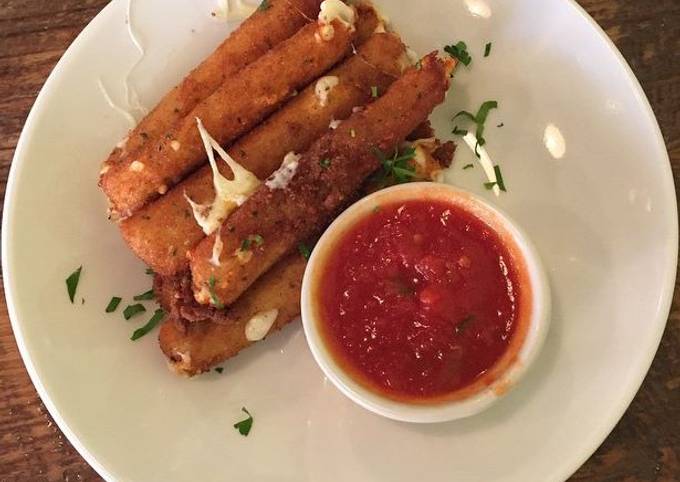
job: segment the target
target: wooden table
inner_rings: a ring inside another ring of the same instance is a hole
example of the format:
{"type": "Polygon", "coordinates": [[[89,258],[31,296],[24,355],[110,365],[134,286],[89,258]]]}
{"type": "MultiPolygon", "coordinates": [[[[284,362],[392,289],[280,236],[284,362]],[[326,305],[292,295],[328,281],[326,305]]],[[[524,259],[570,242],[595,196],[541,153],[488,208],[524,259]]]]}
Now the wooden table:
{"type": "MultiPolygon", "coordinates": [[[[652,367],[635,399],[626,414],[600,448],[574,476],[572,480],[607,481],[643,481],[680,480],[680,291],[677,284],[668,325],[652,367]]],[[[17,141],[28,112],[49,72],[75,37],[108,2],[104,0],[0,0],[0,191],[4,197],[7,175],[17,141]]],[[[608,33],[638,76],[659,120],[670,155],[676,185],[680,184],[680,0],[578,0],[608,33]]],[[[100,480],[96,474],[71,446],[54,423],[39,399],[20,358],[9,323],[4,297],[0,297],[0,480],[63,481],[100,480]]]]}

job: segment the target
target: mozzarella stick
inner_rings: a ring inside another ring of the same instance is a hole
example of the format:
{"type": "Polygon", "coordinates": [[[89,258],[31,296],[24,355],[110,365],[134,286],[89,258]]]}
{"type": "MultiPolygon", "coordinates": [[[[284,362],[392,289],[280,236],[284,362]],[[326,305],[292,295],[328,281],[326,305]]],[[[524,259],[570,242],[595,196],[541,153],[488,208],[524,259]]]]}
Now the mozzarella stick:
{"type": "MultiPolygon", "coordinates": [[[[303,152],[328,129],[331,121],[348,118],[355,106],[363,105],[371,100],[371,86],[384,92],[401,73],[407,63],[404,46],[396,35],[382,33],[373,35],[358,49],[358,54],[350,57],[342,64],[328,74],[325,78],[337,78],[338,82],[324,97],[323,104],[316,92],[317,83],[313,83],[271,117],[232,146],[228,152],[232,158],[259,178],[264,179],[278,168],[284,155],[290,151],[303,152]]],[[[164,195],[120,223],[122,236],[135,254],[157,273],[170,276],[189,268],[186,253],[196,245],[205,235],[195,220],[184,194],[199,204],[209,203],[215,196],[210,166],[205,166],[164,195]]],[[[226,163],[219,162],[218,168],[224,176],[231,177],[231,172],[226,163]]]]}
{"type": "Polygon", "coordinates": [[[200,304],[230,305],[257,279],[296,245],[328,221],[331,216],[381,163],[379,150],[389,155],[444,99],[454,62],[439,60],[433,52],[421,61],[418,68],[410,69],[379,98],[316,141],[305,154],[292,156],[229,217],[220,231],[202,240],[190,254],[190,264],[195,298],[200,304]],[[221,254],[215,259],[213,250],[218,235],[221,254]]]}
{"type": "Polygon", "coordinates": [[[334,20],[329,25],[310,24],[231,77],[212,94],[200,103],[183,119],[158,140],[150,143],[133,158],[114,164],[100,177],[100,185],[109,199],[113,216],[127,217],[148,202],[162,194],[205,161],[205,153],[201,137],[196,128],[196,119],[200,119],[207,130],[219,144],[227,144],[251,129],[272,112],[297,89],[307,84],[342,58],[350,48],[354,33],[352,24],[334,20]],[[327,27],[333,27],[332,38],[320,34],[327,27]]]}
{"type": "Polygon", "coordinates": [[[312,18],[318,16],[320,0],[270,0],[265,4],[268,8],[259,8],[219,45],[216,50],[185,77],[182,82],[165,95],[151,112],[142,119],[139,123],[109,156],[103,168],[124,160],[150,141],[159,138],[172,127],[174,123],[186,116],[198,103],[210,95],[230,76],[261,56],[275,45],[291,36],[312,18]]]}
{"type": "Polygon", "coordinates": [[[207,371],[215,365],[231,357],[270,333],[279,329],[296,318],[300,312],[299,294],[306,261],[301,255],[296,253],[285,258],[259,279],[223,316],[229,320],[225,323],[215,323],[208,321],[190,323],[177,318],[172,318],[162,325],[159,336],[160,347],[167,358],[171,368],[178,373],[191,376],[207,371]]]}

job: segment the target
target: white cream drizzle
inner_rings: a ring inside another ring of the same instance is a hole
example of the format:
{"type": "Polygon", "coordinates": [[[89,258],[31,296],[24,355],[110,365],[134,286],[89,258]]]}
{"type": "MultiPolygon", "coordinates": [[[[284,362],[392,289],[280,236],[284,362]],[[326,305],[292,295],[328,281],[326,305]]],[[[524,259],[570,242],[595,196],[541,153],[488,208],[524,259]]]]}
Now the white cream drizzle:
{"type": "Polygon", "coordinates": [[[124,117],[132,129],[136,124],[137,122],[133,115],[125,109],[121,107],[113,101],[106,88],[105,87],[101,78],[97,79],[99,89],[110,108],[119,113],[124,117]]]}
{"type": "MultiPolygon", "coordinates": [[[[476,152],[479,154],[478,161],[485,173],[489,182],[496,183],[497,179],[495,174],[494,165],[487,152],[483,146],[477,146],[477,139],[473,132],[469,132],[463,136],[463,139],[468,146],[474,153],[476,147],[476,152]]],[[[491,188],[497,197],[500,196],[500,188],[496,184],[491,188]]]]}
{"type": "Polygon", "coordinates": [[[328,99],[331,92],[333,88],[339,84],[339,78],[336,76],[324,76],[317,81],[315,85],[315,94],[321,107],[324,107],[328,105],[328,99]]]}
{"type": "Polygon", "coordinates": [[[260,184],[256,176],[244,168],[238,163],[212,138],[203,125],[200,119],[196,118],[197,126],[205,148],[213,175],[213,183],[215,191],[215,197],[211,204],[201,204],[193,202],[185,192],[184,197],[191,206],[195,220],[206,235],[212,234],[236,207],[241,205],[260,184]],[[230,168],[234,176],[233,180],[226,179],[219,171],[214,156],[215,151],[230,168]]]}
{"type": "Polygon", "coordinates": [[[265,184],[270,190],[281,189],[285,189],[292,178],[295,176],[301,156],[293,152],[289,152],[284,158],[281,167],[268,178],[265,184]]]}
{"type": "Polygon", "coordinates": [[[141,62],[145,56],[145,51],[132,25],[132,0],[127,0],[126,21],[128,34],[133,44],[139,53],[139,55],[137,59],[129,69],[124,79],[125,96],[128,107],[138,111],[144,115],[148,114],[148,109],[141,104],[136,89],[130,85],[129,80],[132,73],[141,62]]]}
{"type": "Polygon", "coordinates": [[[245,3],[241,0],[218,0],[217,5],[217,9],[213,12],[215,17],[226,21],[233,20],[241,20],[246,18],[252,14],[257,10],[257,6],[249,3],[245,3]]]}
{"type": "Polygon", "coordinates": [[[245,335],[247,340],[252,341],[258,341],[263,339],[267,335],[277,318],[279,313],[279,309],[270,310],[256,313],[247,323],[245,327],[245,335]]]}

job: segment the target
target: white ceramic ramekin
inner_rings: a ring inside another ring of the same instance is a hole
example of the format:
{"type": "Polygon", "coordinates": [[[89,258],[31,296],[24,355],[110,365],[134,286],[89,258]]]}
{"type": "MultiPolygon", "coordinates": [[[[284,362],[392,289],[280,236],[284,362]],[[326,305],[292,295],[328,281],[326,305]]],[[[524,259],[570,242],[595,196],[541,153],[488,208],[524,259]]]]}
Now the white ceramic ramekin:
{"type": "Polygon", "coordinates": [[[549,325],[550,293],[543,267],[535,248],[526,235],[508,216],[475,195],[444,184],[426,183],[409,183],[379,191],[357,202],[336,219],[319,240],[308,263],[302,286],[302,319],[307,342],[316,361],[326,375],[339,390],[359,405],[373,412],[395,420],[426,423],[446,421],[466,417],[480,412],[500,398],[515,385],[535,359],[543,344],[549,325]],[[355,223],[374,212],[375,206],[422,199],[442,200],[460,207],[483,221],[495,231],[504,242],[518,270],[524,307],[519,309],[525,314],[519,316],[518,323],[506,354],[474,384],[436,402],[406,402],[393,399],[368,388],[354,378],[337,363],[319,328],[320,319],[317,292],[323,285],[322,273],[326,258],[332,252],[337,241],[355,223]]]}

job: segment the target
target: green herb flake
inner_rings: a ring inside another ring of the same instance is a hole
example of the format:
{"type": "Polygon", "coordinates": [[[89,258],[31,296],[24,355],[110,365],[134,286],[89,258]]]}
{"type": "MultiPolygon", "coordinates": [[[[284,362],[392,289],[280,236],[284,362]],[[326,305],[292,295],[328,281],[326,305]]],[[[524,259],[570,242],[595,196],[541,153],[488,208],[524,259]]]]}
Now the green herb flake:
{"type": "Polygon", "coordinates": [[[151,289],[139,295],[134,296],[133,299],[135,301],[139,301],[155,299],[154,298],[155,295],[153,289],[151,289]]]}
{"type": "Polygon", "coordinates": [[[486,182],[485,181],[484,186],[487,190],[491,190],[493,187],[497,185],[497,182],[486,182]]]}
{"type": "Polygon", "coordinates": [[[222,367],[218,367],[214,368],[214,371],[220,374],[222,374],[224,370],[224,368],[222,367]]]}
{"type": "Polygon", "coordinates": [[[498,165],[494,165],[494,170],[496,178],[496,183],[501,191],[506,192],[506,188],[499,164],[498,165]]]}
{"type": "Polygon", "coordinates": [[[146,308],[141,304],[137,303],[132,305],[127,306],[123,312],[124,319],[127,320],[138,314],[142,313],[146,311],[146,308]]]}
{"type": "Polygon", "coordinates": [[[251,240],[258,246],[262,245],[264,243],[264,239],[261,235],[257,234],[251,236],[251,240]]]}
{"type": "Polygon", "coordinates": [[[160,321],[166,316],[165,311],[161,309],[157,309],[154,313],[150,320],[143,326],[134,331],[130,339],[134,341],[142,337],[147,334],[157,326],[160,321]]]}
{"type": "Polygon", "coordinates": [[[475,317],[474,315],[469,315],[465,317],[457,324],[455,328],[456,334],[460,334],[461,333],[474,321],[475,317]]]}
{"type": "Polygon", "coordinates": [[[209,294],[211,298],[212,304],[218,309],[223,309],[224,305],[220,301],[215,292],[215,286],[217,281],[213,274],[209,279],[209,294]]]}
{"type": "Polygon", "coordinates": [[[372,98],[376,98],[379,96],[378,87],[376,86],[371,86],[371,96],[372,98]]]}
{"type": "Polygon", "coordinates": [[[153,275],[151,276],[155,275],[154,271],[150,268],[146,268],[145,273],[148,275],[153,275]]]}
{"type": "Polygon", "coordinates": [[[298,250],[301,255],[305,260],[309,260],[309,259],[311,255],[311,250],[309,246],[308,246],[304,243],[299,243],[298,246],[298,250]]]}
{"type": "Polygon", "coordinates": [[[381,206],[379,205],[377,205],[373,207],[372,211],[373,213],[377,213],[381,210],[381,206]]]}
{"type": "Polygon", "coordinates": [[[499,123],[496,127],[498,128],[502,128],[504,125],[504,123],[503,122],[499,123]]]}
{"type": "Polygon", "coordinates": [[[245,407],[241,407],[243,412],[249,416],[247,418],[234,424],[233,427],[238,430],[240,434],[244,436],[248,436],[252,428],[253,422],[253,418],[249,411],[245,407]]]}
{"type": "Polygon", "coordinates": [[[468,134],[468,131],[464,129],[459,129],[458,126],[454,126],[454,128],[452,132],[454,135],[463,136],[468,134]]]}
{"type": "Polygon", "coordinates": [[[79,281],[80,276],[82,271],[82,266],[81,266],[70,275],[68,277],[65,282],[66,282],[67,290],[70,301],[73,305],[74,301],[75,295],[79,281]]]}
{"type": "MultiPolygon", "coordinates": [[[[460,111],[454,116],[452,120],[461,117],[468,119],[475,123],[476,127],[475,136],[477,140],[474,151],[476,156],[479,158],[478,148],[485,145],[486,141],[483,136],[484,134],[486,120],[490,111],[498,107],[498,102],[494,100],[486,101],[482,103],[476,114],[473,114],[464,110],[460,111]]],[[[454,126],[454,134],[458,127],[454,126]]]]}
{"type": "Polygon", "coordinates": [[[241,251],[247,251],[249,250],[251,245],[251,241],[249,238],[245,238],[242,242],[240,248],[241,251]]]}
{"type": "Polygon", "coordinates": [[[257,9],[259,11],[264,11],[270,8],[271,6],[270,0],[263,0],[260,4],[257,9]]]}
{"type": "Polygon", "coordinates": [[[452,57],[458,60],[466,66],[467,66],[471,63],[472,59],[470,55],[467,50],[467,46],[464,41],[460,41],[453,45],[449,45],[444,47],[444,51],[452,57]]]}
{"type": "Polygon", "coordinates": [[[122,300],[122,298],[118,297],[112,297],[105,310],[106,313],[111,313],[115,311],[122,300]]]}
{"type": "Polygon", "coordinates": [[[492,43],[490,42],[485,45],[484,56],[484,57],[488,57],[491,52],[492,47],[492,43]]]}
{"type": "Polygon", "coordinates": [[[463,166],[463,168],[464,170],[474,168],[474,164],[470,163],[463,166]]]}
{"type": "Polygon", "coordinates": [[[324,169],[325,169],[329,168],[331,164],[331,160],[328,158],[324,158],[319,161],[320,166],[324,169]]]}
{"type": "Polygon", "coordinates": [[[415,169],[411,162],[415,156],[415,148],[410,147],[400,151],[396,148],[392,157],[388,158],[381,150],[376,147],[373,150],[374,154],[380,161],[382,166],[382,170],[378,172],[374,179],[377,182],[385,184],[398,184],[407,182],[411,180],[415,177],[415,169]]]}

